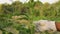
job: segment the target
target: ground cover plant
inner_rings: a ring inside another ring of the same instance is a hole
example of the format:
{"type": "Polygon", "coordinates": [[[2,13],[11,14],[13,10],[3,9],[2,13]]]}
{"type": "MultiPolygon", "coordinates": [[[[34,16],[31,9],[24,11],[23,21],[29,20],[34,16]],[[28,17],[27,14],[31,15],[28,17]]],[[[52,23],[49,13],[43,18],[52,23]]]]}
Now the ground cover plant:
{"type": "Polygon", "coordinates": [[[34,23],[33,25],[33,21],[44,19],[42,20],[50,20],[60,22],[60,1],[57,2],[52,4],[46,3],[44,4],[38,0],[39,1],[34,2],[34,0],[31,0],[27,3],[23,3],[18,1],[20,0],[16,1],[11,4],[0,4],[0,32],[1,30],[0,34],[2,31],[2,34],[60,34],[60,32],[56,32],[52,33],[53,32],[49,32],[45,31],[47,32],[42,32],[36,33],[34,23]]]}

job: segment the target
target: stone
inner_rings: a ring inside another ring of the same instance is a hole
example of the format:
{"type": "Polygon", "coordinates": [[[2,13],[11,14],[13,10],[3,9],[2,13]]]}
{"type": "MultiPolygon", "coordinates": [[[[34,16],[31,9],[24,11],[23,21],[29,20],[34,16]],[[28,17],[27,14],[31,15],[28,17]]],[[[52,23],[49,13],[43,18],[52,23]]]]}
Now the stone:
{"type": "Polygon", "coordinates": [[[35,30],[38,32],[50,31],[56,31],[55,21],[43,20],[39,20],[37,21],[33,21],[33,22],[35,26],[35,30]]]}

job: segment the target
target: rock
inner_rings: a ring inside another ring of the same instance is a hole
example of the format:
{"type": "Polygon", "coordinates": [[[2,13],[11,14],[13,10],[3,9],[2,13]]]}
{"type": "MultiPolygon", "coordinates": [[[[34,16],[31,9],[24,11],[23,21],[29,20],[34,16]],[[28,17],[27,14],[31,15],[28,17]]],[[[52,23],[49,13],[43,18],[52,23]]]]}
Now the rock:
{"type": "Polygon", "coordinates": [[[35,25],[35,30],[38,32],[50,31],[56,31],[55,22],[55,21],[44,20],[40,20],[38,21],[33,21],[33,22],[35,25]]]}

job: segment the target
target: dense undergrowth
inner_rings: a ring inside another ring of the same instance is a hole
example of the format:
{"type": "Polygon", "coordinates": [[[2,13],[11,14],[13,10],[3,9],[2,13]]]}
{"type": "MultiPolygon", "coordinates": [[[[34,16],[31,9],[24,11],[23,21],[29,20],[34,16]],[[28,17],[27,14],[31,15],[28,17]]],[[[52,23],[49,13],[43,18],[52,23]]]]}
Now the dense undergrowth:
{"type": "MultiPolygon", "coordinates": [[[[52,33],[53,32],[46,32],[48,31],[41,33],[43,32],[39,32],[39,33],[35,31],[35,27],[33,23],[33,21],[44,19],[42,20],[50,20],[60,22],[60,1],[59,1],[56,3],[52,4],[46,3],[44,4],[39,1],[33,2],[35,1],[31,0],[27,3],[24,3],[24,4],[18,1],[12,3],[11,5],[7,4],[0,4],[0,30],[2,33],[3,34],[60,34],[56,32],[52,33]]],[[[0,34],[1,34],[1,33],[0,32],[0,34]]]]}

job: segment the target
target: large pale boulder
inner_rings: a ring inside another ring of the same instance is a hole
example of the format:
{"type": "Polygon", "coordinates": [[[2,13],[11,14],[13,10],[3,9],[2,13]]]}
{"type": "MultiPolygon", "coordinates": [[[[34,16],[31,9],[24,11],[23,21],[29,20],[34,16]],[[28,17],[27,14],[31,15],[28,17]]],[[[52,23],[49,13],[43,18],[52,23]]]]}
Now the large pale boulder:
{"type": "Polygon", "coordinates": [[[49,31],[56,31],[55,21],[44,20],[41,20],[37,21],[33,21],[33,22],[35,26],[36,31],[38,32],[49,31]]]}

